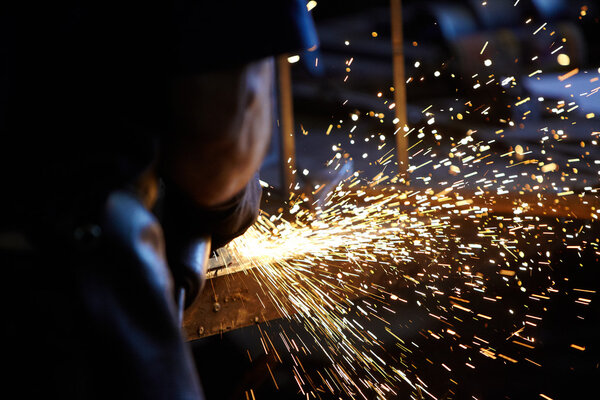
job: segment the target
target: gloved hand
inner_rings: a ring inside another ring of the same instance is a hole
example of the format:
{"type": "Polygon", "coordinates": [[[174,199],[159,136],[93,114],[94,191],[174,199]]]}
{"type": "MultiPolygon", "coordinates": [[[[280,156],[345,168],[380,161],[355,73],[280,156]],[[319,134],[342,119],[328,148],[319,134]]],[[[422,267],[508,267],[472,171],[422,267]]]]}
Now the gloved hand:
{"type": "Polygon", "coordinates": [[[199,236],[201,237],[191,238],[184,242],[174,244],[167,254],[168,263],[174,280],[176,300],[181,312],[191,305],[191,304],[203,288],[206,276],[208,261],[210,254],[211,241],[209,236],[199,236]]]}
{"type": "Polygon", "coordinates": [[[243,234],[257,219],[259,213],[262,190],[257,173],[242,191],[225,203],[212,207],[201,207],[196,204],[172,183],[166,182],[162,198],[159,202],[160,209],[157,213],[162,224],[165,236],[167,259],[177,287],[185,289],[185,307],[189,306],[195,297],[203,287],[206,270],[206,262],[212,251],[224,246],[235,238],[243,234]]]}

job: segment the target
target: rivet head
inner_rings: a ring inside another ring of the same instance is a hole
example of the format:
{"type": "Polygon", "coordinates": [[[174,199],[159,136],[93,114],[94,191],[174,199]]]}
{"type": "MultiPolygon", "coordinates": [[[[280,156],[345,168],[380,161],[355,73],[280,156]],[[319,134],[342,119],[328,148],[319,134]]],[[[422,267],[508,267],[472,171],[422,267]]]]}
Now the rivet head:
{"type": "Polygon", "coordinates": [[[213,305],[213,311],[216,312],[220,311],[221,307],[220,303],[219,302],[215,302],[213,305]]]}

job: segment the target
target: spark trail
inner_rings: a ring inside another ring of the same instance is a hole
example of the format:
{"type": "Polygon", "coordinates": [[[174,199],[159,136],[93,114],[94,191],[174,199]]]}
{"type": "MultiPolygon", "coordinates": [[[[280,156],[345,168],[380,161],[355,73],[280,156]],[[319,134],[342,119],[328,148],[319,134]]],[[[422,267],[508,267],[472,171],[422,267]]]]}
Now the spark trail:
{"type": "MultiPolygon", "coordinates": [[[[352,153],[380,171],[368,179],[358,171],[315,204],[302,195],[289,202],[289,216],[262,214],[252,228],[217,253],[217,264],[235,265],[262,284],[261,298],[268,298],[285,318],[295,322],[303,332],[283,331],[278,334],[293,363],[293,376],[303,397],[320,397],[323,393],[354,399],[439,398],[426,378],[446,373],[451,394],[468,373],[489,362],[545,368],[537,334],[555,298],[569,295],[578,312],[568,318],[584,320],[597,291],[596,285],[573,287],[567,277],[570,268],[583,267],[583,255],[588,254],[598,263],[600,244],[597,233],[600,210],[598,199],[599,181],[598,128],[590,128],[586,138],[574,138],[576,124],[599,117],[590,111],[578,115],[586,99],[597,95],[600,70],[584,70],[571,65],[560,30],[545,21],[526,19],[523,29],[549,47],[531,55],[525,73],[513,76],[517,61],[511,59],[507,71],[497,42],[484,37],[476,48],[481,60],[467,58],[462,78],[445,64],[427,76],[425,61],[415,61],[406,82],[411,85],[439,78],[456,82],[459,97],[450,105],[428,104],[422,111],[422,123],[400,132],[410,138],[410,187],[405,178],[385,173],[395,158],[387,143],[394,135],[360,133],[359,123],[369,119],[384,124],[387,113],[396,106],[381,91],[375,96],[381,100],[381,110],[353,110],[348,120],[329,123],[324,135],[338,138],[327,166],[343,162],[352,153]],[[523,95],[519,90],[543,82],[561,82],[570,92],[562,99],[523,95]],[[302,356],[319,351],[329,360],[329,366],[317,372],[303,369],[302,356]],[[417,306],[428,326],[397,316],[417,306]],[[453,357],[443,360],[441,354],[425,353],[419,344],[424,342],[437,349],[450,348],[453,357]],[[580,77],[591,89],[579,93],[571,82],[580,77]],[[373,147],[372,151],[354,150],[362,140],[373,147]],[[573,260],[582,260],[578,265],[564,265],[565,253],[573,260]],[[410,335],[401,324],[419,326],[410,335]]],[[[344,66],[344,84],[351,84],[350,67],[361,63],[360,58],[349,57],[344,66]]],[[[584,354],[590,347],[575,338],[569,349],[584,354]]],[[[265,349],[276,347],[270,338],[264,338],[265,349]]],[[[582,7],[580,14],[583,19],[589,9],[582,7]]]]}

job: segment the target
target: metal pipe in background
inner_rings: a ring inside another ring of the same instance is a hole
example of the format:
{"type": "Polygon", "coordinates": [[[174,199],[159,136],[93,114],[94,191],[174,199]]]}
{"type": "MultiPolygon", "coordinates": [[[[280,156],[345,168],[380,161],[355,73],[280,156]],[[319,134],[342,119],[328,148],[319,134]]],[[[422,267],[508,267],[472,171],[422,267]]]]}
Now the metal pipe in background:
{"type": "Polygon", "coordinates": [[[281,138],[281,158],[283,187],[283,191],[286,196],[293,192],[296,182],[295,178],[296,162],[294,132],[294,119],[292,89],[291,68],[287,55],[282,55],[277,58],[279,101],[279,115],[281,138]]]}
{"type": "Polygon", "coordinates": [[[402,0],[390,0],[391,28],[392,45],[393,67],[393,80],[396,122],[395,126],[396,136],[396,147],[398,162],[398,172],[405,177],[408,183],[408,169],[409,165],[408,158],[408,141],[403,128],[408,126],[406,107],[406,94],[405,71],[403,44],[402,0]]]}

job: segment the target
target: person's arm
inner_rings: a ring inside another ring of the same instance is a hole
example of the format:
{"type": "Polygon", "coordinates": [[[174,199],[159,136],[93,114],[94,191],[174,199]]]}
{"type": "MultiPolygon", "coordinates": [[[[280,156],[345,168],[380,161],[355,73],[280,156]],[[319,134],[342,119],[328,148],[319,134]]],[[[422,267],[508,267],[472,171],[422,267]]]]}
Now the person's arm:
{"type": "Polygon", "coordinates": [[[202,237],[210,237],[213,250],[226,244],[251,226],[259,214],[261,191],[257,173],[268,147],[273,123],[273,107],[274,57],[286,53],[315,49],[318,45],[315,26],[303,0],[271,0],[257,4],[244,2],[230,3],[183,0],[175,4],[174,15],[178,25],[174,32],[173,84],[171,90],[172,124],[163,141],[160,174],[165,183],[165,191],[161,204],[161,212],[167,247],[167,255],[177,281],[177,275],[189,275],[189,268],[177,272],[171,260],[184,252],[181,247],[202,237]],[[225,33],[242,32],[234,35],[225,33]]]}
{"type": "Polygon", "coordinates": [[[268,147],[273,123],[272,86],[275,65],[270,57],[240,67],[177,78],[173,85],[173,128],[164,144],[163,169],[164,178],[173,183],[199,206],[208,208],[222,205],[240,193],[258,170],[268,147]]]}
{"type": "Polygon", "coordinates": [[[173,120],[172,129],[164,139],[162,148],[161,175],[166,184],[162,207],[162,221],[165,234],[169,263],[177,285],[185,289],[187,305],[202,287],[205,266],[196,260],[198,244],[207,243],[204,247],[214,250],[223,246],[246,231],[258,217],[262,190],[258,181],[258,170],[269,144],[273,122],[273,97],[272,89],[274,66],[272,59],[268,58],[239,67],[178,78],[174,83],[172,91],[173,120]]]}

